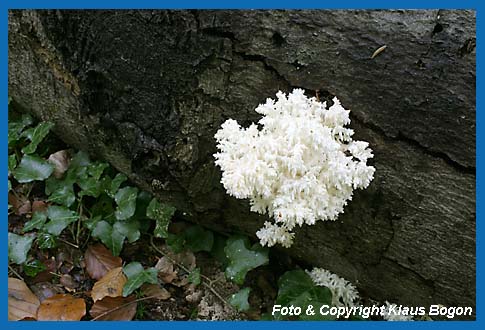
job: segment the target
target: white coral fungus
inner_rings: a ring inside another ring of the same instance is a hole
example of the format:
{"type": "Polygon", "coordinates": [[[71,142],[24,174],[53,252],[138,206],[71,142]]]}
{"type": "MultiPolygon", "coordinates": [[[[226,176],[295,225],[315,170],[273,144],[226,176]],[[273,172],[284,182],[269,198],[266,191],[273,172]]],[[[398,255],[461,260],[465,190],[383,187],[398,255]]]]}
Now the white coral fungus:
{"type": "Polygon", "coordinates": [[[234,120],[230,119],[225,122],[215,135],[219,152],[214,155],[216,162],[222,169],[222,183],[229,194],[239,199],[250,198],[251,210],[262,214],[269,213],[275,222],[265,222],[264,227],[256,233],[262,245],[274,246],[277,242],[287,248],[292,244],[294,235],[292,231],[296,225],[312,225],[319,220],[335,220],[352,196],[353,190],[357,188],[366,188],[373,178],[375,168],[366,164],[367,159],[374,157],[366,141],[352,141],[353,130],[345,127],[350,123],[349,111],[344,109],[337,98],[333,98],[333,105],[328,108],[325,102],[321,103],[314,98],[307,98],[302,89],[295,89],[288,96],[281,92],[277,92],[277,101],[268,98],[266,103],[259,106],[254,110],[264,116],[258,122],[262,127],[261,131],[255,123],[244,129],[234,120]]]}
{"type": "Polygon", "coordinates": [[[343,306],[347,307],[351,307],[355,306],[355,302],[359,297],[358,292],[354,285],[348,281],[329,271],[321,268],[315,268],[311,271],[307,271],[312,280],[316,285],[321,286],[327,287],[331,291],[332,295],[332,305],[339,307],[343,306]]]}

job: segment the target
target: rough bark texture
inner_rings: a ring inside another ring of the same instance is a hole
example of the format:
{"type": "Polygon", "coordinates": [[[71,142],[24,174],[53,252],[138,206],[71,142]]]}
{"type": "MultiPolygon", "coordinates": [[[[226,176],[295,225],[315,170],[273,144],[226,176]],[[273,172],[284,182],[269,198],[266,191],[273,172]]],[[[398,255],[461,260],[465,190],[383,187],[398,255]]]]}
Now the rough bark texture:
{"type": "Polygon", "coordinates": [[[107,160],[143,188],[176,205],[187,218],[222,232],[238,231],[253,235],[266,218],[249,212],[248,203],[227,196],[220,183],[220,170],[215,167],[212,155],[215,151],[214,133],[225,119],[232,118],[245,125],[259,118],[252,109],[279,90],[288,91],[296,87],[305,88],[310,96],[319,90],[320,98],[338,95],[345,107],[351,109],[352,128],[356,130],[356,138],[369,141],[374,151],[375,180],[367,190],[357,192],[338,222],[322,223],[296,231],[296,242],[288,253],[315,266],[323,266],[357,284],[360,290],[373,298],[411,305],[442,304],[452,306],[475,306],[475,13],[470,11],[431,11],[34,11],[12,11],[9,17],[9,92],[15,103],[41,118],[56,122],[55,132],[68,143],[107,160]],[[386,50],[371,60],[372,52],[386,44],[386,50]]]}

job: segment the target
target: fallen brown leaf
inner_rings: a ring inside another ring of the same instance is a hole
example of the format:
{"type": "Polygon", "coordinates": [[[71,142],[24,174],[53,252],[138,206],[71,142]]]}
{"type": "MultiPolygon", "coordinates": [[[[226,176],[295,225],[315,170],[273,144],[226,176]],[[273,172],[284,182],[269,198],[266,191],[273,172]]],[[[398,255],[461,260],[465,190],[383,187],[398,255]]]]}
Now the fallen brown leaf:
{"type": "Polygon", "coordinates": [[[37,320],[42,321],[79,321],[86,313],[86,305],[84,299],[80,298],[75,298],[71,295],[67,294],[59,294],[44,300],[41,304],[37,312],[37,320]]]}
{"type": "Polygon", "coordinates": [[[68,274],[65,274],[60,277],[60,284],[64,286],[67,291],[70,292],[74,291],[79,287],[79,283],[74,280],[72,276],[68,274]]]}
{"type": "Polygon", "coordinates": [[[24,282],[18,279],[8,277],[8,320],[14,321],[21,320],[27,318],[31,318],[36,319],[37,311],[39,307],[40,303],[39,299],[34,295],[24,282]]]}
{"type": "Polygon", "coordinates": [[[186,251],[179,253],[175,254],[171,254],[170,257],[177,263],[182,265],[189,270],[193,270],[196,266],[196,259],[194,253],[190,251],[186,251]]]}
{"type": "Polygon", "coordinates": [[[32,213],[39,212],[43,212],[47,211],[48,205],[45,201],[37,200],[32,202],[32,213]]]}
{"type": "Polygon", "coordinates": [[[25,196],[21,195],[16,195],[12,193],[8,193],[8,204],[12,205],[12,209],[13,209],[15,214],[18,215],[22,215],[26,214],[31,213],[31,202],[25,196]]]}
{"type": "Polygon", "coordinates": [[[68,169],[70,161],[69,156],[69,154],[67,150],[62,150],[57,152],[50,155],[48,159],[48,160],[54,167],[53,175],[58,179],[60,179],[66,171],[68,169]]]}
{"type": "Polygon", "coordinates": [[[39,298],[40,302],[57,294],[61,294],[66,292],[61,288],[62,287],[58,284],[54,284],[50,282],[39,282],[41,283],[36,283],[30,286],[31,289],[34,294],[39,298]]]}
{"type": "Polygon", "coordinates": [[[89,312],[91,316],[97,320],[102,320],[109,321],[107,320],[120,321],[127,321],[132,320],[136,313],[137,305],[136,301],[135,296],[132,295],[127,297],[106,297],[101,300],[96,301],[89,312]]]}
{"type": "Polygon", "coordinates": [[[154,297],[155,299],[162,300],[166,300],[170,298],[171,296],[170,292],[160,286],[161,285],[155,284],[144,284],[141,288],[141,290],[146,297],[154,297]]]}
{"type": "Polygon", "coordinates": [[[158,274],[164,283],[171,283],[176,277],[177,279],[177,273],[174,269],[174,265],[173,264],[168,257],[164,256],[164,257],[160,258],[155,266],[155,267],[159,272],[158,274]]]}
{"type": "Polygon", "coordinates": [[[109,271],[105,276],[95,283],[92,289],[91,296],[94,301],[100,300],[107,296],[111,297],[115,297],[122,296],[124,286],[127,280],[127,279],[122,270],[122,267],[118,267],[109,271]]]}
{"type": "Polygon", "coordinates": [[[122,263],[122,258],[113,256],[111,252],[102,244],[97,244],[88,247],[85,254],[86,269],[91,278],[98,280],[102,278],[109,271],[114,268],[121,267],[122,263]]]}

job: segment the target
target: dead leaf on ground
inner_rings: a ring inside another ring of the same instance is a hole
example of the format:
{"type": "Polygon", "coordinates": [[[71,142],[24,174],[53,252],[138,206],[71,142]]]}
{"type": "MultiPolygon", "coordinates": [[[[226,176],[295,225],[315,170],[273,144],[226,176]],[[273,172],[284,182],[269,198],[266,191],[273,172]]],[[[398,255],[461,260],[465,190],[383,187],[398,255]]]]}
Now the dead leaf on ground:
{"type": "Polygon", "coordinates": [[[102,320],[109,321],[107,320],[118,321],[127,321],[132,320],[136,313],[137,305],[135,296],[133,295],[126,297],[106,297],[101,300],[96,301],[92,307],[89,313],[93,318],[100,317],[96,320],[102,320]]]}
{"type": "Polygon", "coordinates": [[[18,279],[8,277],[8,319],[12,321],[23,320],[21,319],[29,318],[36,319],[37,311],[39,307],[40,303],[39,299],[34,295],[24,282],[18,279]]]}
{"type": "Polygon", "coordinates": [[[53,277],[53,273],[57,272],[56,265],[56,261],[54,257],[52,257],[48,259],[38,259],[46,266],[46,270],[43,271],[39,273],[32,279],[31,283],[35,283],[46,282],[50,281],[53,277]]]}
{"type": "Polygon", "coordinates": [[[115,297],[122,296],[124,286],[128,278],[123,274],[122,267],[118,267],[111,270],[101,279],[95,283],[92,289],[91,296],[94,301],[100,300],[107,296],[111,297],[115,297]]]}
{"type": "Polygon", "coordinates": [[[76,290],[79,286],[79,283],[74,280],[72,276],[68,274],[65,274],[60,277],[60,284],[62,284],[68,292],[72,292],[76,290]]]}
{"type": "Polygon", "coordinates": [[[34,200],[32,204],[32,213],[39,212],[43,212],[47,211],[48,205],[45,201],[38,200],[34,200]]]}
{"type": "Polygon", "coordinates": [[[53,175],[58,179],[62,178],[63,174],[65,173],[69,166],[70,160],[69,154],[67,150],[62,150],[57,152],[50,155],[48,159],[48,160],[54,167],[53,175]]]}
{"type": "Polygon", "coordinates": [[[112,269],[122,266],[122,258],[113,256],[111,252],[102,244],[97,244],[88,247],[86,251],[85,256],[86,269],[91,278],[98,280],[104,276],[112,269]]]}
{"type": "Polygon", "coordinates": [[[190,251],[185,251],[180,253],[174,254],[171,253],[169,256],[177,263],[182,265],[190,271],[194,269],[196,266],[196,259],[194,253],[190,251]]]}
{"type": "Polygon", "coordinates": [[[30,200],[24,196],[22,195],[16,195],[12,193],[8,193],[8,204],[12,205],[12,209],[13,209],[15,214],[18,215],[22,215],[30,213],[32,209],[30,200]]]}
{"type": "Polygon", "coordinates": [[[42,282],[40,283],[36,283],[30,286],[31,289],[34,294],[39,298],[40,302],[57,294],[61,294],[66,292],[57,284],[54,284],[50,282],[42,282]]]}
{"type": "Polygon", "coordinates": [[[160,258],[155,266],[155,267],[159,272],[158,274],[160,278],[165,283],[171,283],[176,277],[177,279],[177,273],[178,272],[174,271],[174,267],[173,263],[168,259],[170,258],[164,256],[164,257],[160,258]]]}
{"type": "Polygon", "coordinates": [[[161,285],[155,284],[144,284],[141,288],[141,290],[146,297],[154,297],[155,299],[162,300],[166,300],[170,298],[171,296],[170,292],[160,286],[161,285]]]}
{"type": "Polygon", "coordinates": [[[86,313],[86,305],[84,299],[80,298],[75,298],[71,295],[67,294],[59,294],[44,300],[42,303],[41,303],[37,313],[37,320],[42,321],[79,321],[86,313]]]}

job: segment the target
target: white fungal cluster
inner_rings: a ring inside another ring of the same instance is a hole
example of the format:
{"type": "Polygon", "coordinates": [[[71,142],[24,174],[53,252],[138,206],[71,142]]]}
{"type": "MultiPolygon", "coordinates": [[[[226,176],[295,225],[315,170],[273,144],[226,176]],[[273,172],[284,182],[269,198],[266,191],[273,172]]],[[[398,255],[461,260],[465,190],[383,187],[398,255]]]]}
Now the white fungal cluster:
{"type": "Polygon", "coordinates": [[[240,199],[249,198],[252,211],[272,216],[273,222],[267,221],[261,229],[256,233],[262,245],[272,246],[278,243],[285,247],[291,246],[294,236],[293,229],[304,224],[312,225],[319,220],[335,220],[352,196],[354,189],[367,187],[373,178],[375,168],[366,164],[367,159],[374,157],[366,141],[352,141],[353,130],[345,127],[350,123],[349,111],[344,109],[337,98],[333,98],[333,105],[329,107],[313,98],[307,98],[300,88],[287,95],[281,92],[277,92],[277,100],[267,99],[266,103],[259,106],[254,110],[264,116],[257,123],[263,128],[258,130],[258,125],[253,123],[247,128],[243,128],[234,120],[230,119],[225,122],[215,135],[219,152],[214,155],[217,164],[222,170],[222,183],[229,194],[240,199]]]}
{"type": "Polygon", "coordinates": [[[327,287],[331,291],[332,295],[332,306],[336,306],[339,307],[343,306],[348,307],[353,307],[359,298],[358,292],[354,285],[348,281],[329,271],[321,268],[313,268],[313,271],[307,271],[312,280],[316,285],[321,286],[327,287]]]}

